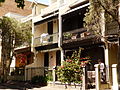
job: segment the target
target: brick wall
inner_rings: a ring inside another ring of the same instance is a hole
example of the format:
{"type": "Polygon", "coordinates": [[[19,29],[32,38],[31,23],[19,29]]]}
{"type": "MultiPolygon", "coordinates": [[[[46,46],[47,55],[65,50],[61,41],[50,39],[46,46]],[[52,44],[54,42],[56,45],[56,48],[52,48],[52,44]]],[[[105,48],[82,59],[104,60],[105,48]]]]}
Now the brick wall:
{"type": "Polygon", "coordinates": [[[9,12],[11,12],[16,13],[21,15],[26,16],[32,13],[32,8],[30,8],[31,2],[27,1],[25,1],[25,5],[24,9],[17,8],[17,5],[14,1],[16,0],[5,0],[5,4],[4,2],[0,8],[0,16],[2,16],[9,12]]]}

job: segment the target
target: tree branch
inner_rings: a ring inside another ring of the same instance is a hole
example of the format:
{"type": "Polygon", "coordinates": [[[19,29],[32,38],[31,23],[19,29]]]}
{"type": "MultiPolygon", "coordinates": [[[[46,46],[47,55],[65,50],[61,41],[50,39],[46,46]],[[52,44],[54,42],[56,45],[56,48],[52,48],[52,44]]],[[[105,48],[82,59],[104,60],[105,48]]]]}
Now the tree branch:
{"type": "Polygon", "coordinates": [[[113,15],[114,14],[110,12],[102,3],[102,2],[97,0],[97,3],[101,4],[99,5],[102,6],[102,7],[105,11],[107,13],[111,16],[112,16],[112,17],[118,24],[119,29],[120,31],[120,27],[119,16],[117,18],[113,15]]]}

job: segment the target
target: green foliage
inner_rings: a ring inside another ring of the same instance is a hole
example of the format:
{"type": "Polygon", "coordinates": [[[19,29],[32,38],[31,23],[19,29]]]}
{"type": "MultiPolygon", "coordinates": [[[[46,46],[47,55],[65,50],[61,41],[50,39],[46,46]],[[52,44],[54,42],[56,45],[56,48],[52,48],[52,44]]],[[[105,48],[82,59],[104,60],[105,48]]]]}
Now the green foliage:
{"type": "Polygon", "coordinates": [[[48,78],[44,76],[36,76],[32,77],[31,81],[33,84],[46,85],[47,83],[48,78]]]}
{"type": "Polygon", "coordinates": [[[18,7],[23,9],[25,5],[24,2],[24,0],[15,0],[16,4],[17,2],[17,7],[18,7]]]}
{"type": "Polygon", "coordinates": [[[3,64],[5,64],[4,66],[5,70],[3,71],[5,71],[3,75],[5,76],[6,75],[9,73],[9,70],[12,59],[13,56],[15,55],[14,50],[17,47],[19,47],[23,45],[27,45],[29,46],[31,42],[31,29],[32,31],[31,23],[27,22],[28,23],[22,23],[14,19],[6,17],[2,17],[1,19],[0,17],[0,37],[2,41],[1,40],[2,49],[1,62],[3,67],[3,64]]]}
{"type": "Polygon", "coordinates": [[[5,0],[0,0],[0,2],[5,2],[5,0]]]}
{"type": "Polygon", "coordinates": [[[90,4],[90,5],[88,8],[87,14],[86,12],[84,20],[85,22],[85,26],[87,29],[88,30],[92,30],[96,33],[94,34],[98,34],[101,35],[101,21],[102,19],[101,14],[104,13],[105,15],[105,21],[108,22],[116,21],[118,24],[119,26],[120,24],[118,18],[118,8],[119,0],[89,0],[90,4]]]}
{"type": "Polygon", "coordinates": [[[63,61],[63,65],[58,67],[57,68],[56,72],[58,77],[58,80],[62,81],[61,82],[70,84],[73,83],[81,83],[82,81],[83,70],[82,67],[86,65],[88,62],[89,64],[89,60],[86,61],[86,59],[90,59],[88,58],[80,58],[81,49],[80,48],[79,52],[75,51],[70,58],[67,58],[66,61],[63,61]]]}
{"type": "Polygon", "coordinates": [[[72,36],[72,34],[68,32],[64,33],[63,32],[64,39],[70,39],[72,36]]]}
{"type": "Polygon", "coordinates": [[[27,22],[25,23],[19,23],[18,30],[16,30],[16,35],[15,44],[16,46],[27,45],[31,45],[31,39],[32,33],[31,35],[32,29],[31,24],[32,26],[31,22],[27,22]]]}
{"type": "Polygon", "coordinates": [[[48,76],[48,81],[53,81],[53,77],[52,70],[49,70],[48,73],[47,78],[48,76]]]}
{"type": "Polygon", "coordinates": [[[2,40],[6,42],[5,43],[8,45],[9,44],[15,44],[13,46],[15,47],[13,48],[20,46],[24,44],[29,45],[31,44],[31,38],[32,34],[31,33],[32,27],[31,26],[31,22],[22,23],[14,19],[6,17],[4,17],[0,19],[0,27],[2,31],[1,30],[2,34],[1,33],[2,37],[3,38],[5,38],[2,40]],[[10,39],[9,41],[8,38],[10,39]],[[8,40],[4,40],[5,39],[6,39],[8,40]],[[10,42],[7,42],[8,41],[10,42]],[[14,40],[14,43],[13,42],[14,40]]]}
{"type": "Polygon", "coordinates": [[[86,14],[85,15],[84,22],[85,20],[85,27],[88,29],[86,30],[93,31],[97,34],[98,34],[102,33],[99,31],[101,30],[100,27],[100,22],[102,9],[100,5],[97,3],[93,1],[95,0],[91,0],[89,1],[90,3],[90,7],[89,5],[88,10],[86,14]]]}

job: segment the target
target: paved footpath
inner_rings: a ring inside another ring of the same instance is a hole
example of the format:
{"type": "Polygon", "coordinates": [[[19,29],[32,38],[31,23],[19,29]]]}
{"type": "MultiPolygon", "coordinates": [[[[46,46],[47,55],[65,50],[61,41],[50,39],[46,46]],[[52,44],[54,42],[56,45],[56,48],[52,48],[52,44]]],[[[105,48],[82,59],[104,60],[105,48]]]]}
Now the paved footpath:
{"type": "Polygon", "coordinates": [[[38,88],[28,89],[29,90],[67,90],[63,88],[58,88],[47,86],[45,87],[38,88]]]}
{"type": "MultiPolygon", "coordinates": [[[[0,90],[82,90],[83,89],[73,87],[69,87],[66,89],[65,88],[64,86],[60,87],[62,86],[51,86],[53,85],[49,86],[45,86],[43,87],[37,86],[35,86],[29,83],[25,82],[19,82],[9,81],[6,83],[1,83],[0,86],[0,90]]],[[[91,90],[96,90],[94,89],[88,89],[91,90]]],[[[111,90],[109,89],[104,89],[107,90],[111,90]]]]}
{"type": "MultiPolygon", "coordinates": [[[[75,89],[71,88],[68,88],[68,89],[56,87],[50,86],[47,86],[39,88],[27,89],[30,90],[83,90],[79,88],[80,89],[76,88],[78,89],[73,88],[75,89]]],[[[89,90],[97,90],[95,89],[86,89],[89,90]]],[[[103,89],[106,90],[112,90],[110,89],[103,89]]]]}
{"type": "Polygon", "coordinates": [[[81,90],[79,89],[69,89],[68,87],[68,89],[56,87],[51,86],[47,86],[45,87],[38,88],[28,89],[29,90],[81,90]]]}

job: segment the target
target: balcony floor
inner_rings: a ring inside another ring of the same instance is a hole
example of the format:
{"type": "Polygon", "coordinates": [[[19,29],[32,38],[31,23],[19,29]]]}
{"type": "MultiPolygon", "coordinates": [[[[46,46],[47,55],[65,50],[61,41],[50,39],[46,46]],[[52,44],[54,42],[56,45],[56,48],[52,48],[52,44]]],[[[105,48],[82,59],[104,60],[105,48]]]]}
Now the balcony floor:
{"type": "Polygon", "coordinates": [[[54,44],[42,46],[35,47],[35,48],[37,51],[40,50],[46,50],[51,49],[58,48],[58,43],[54,43],[54,44]]]}
{"type": "Polygon", "coordinates": [[[96,37],[94,37],[90,38],[81,40],[80,38],[72,40],[64,40],[62,44],[62,48],[66,49],[69,48],[82,47],[88,46],[91,45],[99,44],[103,44],[103,43],[100,38],[96,37]]]}

